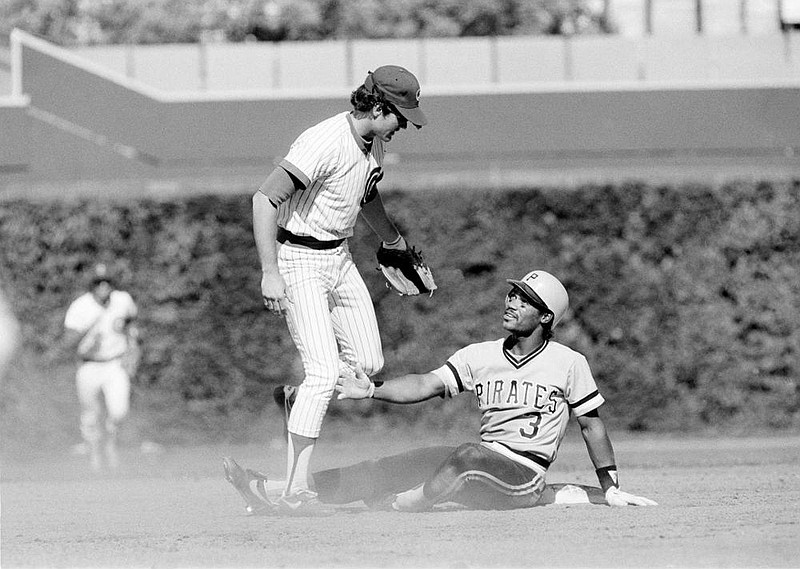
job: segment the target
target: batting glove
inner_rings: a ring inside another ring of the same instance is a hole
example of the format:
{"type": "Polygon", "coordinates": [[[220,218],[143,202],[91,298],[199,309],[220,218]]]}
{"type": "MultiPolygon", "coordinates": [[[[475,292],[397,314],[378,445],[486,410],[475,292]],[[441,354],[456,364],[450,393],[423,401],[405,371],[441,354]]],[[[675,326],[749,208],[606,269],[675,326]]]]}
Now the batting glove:
{"type": "Polygon", "coordinates": [[[355,367],[354,374],[341,374],[337,382],[336,390],[339,394],[337,400],[350,399],[363,399],[372,397],[375,390],[375,385],[359,366],[355,367]]]}
{"type": "Polygon", "coordinates": [[[609,506],[618,507],[623,507],[631,505],[636,506],[654,506],[659,504],[654,501],[644,497],[640,497],[620,490],[619,488],[612,486],[606,491],[605,496],[606,501],[609,506]]]}

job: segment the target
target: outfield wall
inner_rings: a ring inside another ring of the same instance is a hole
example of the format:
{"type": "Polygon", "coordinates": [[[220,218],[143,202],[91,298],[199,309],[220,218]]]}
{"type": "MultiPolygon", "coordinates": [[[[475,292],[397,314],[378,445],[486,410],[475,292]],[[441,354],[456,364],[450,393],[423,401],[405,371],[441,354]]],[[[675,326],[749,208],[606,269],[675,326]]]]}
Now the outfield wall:
{"type": "Polygon", "coordinates": [[[71,49],[73,53],[116,73],[166,92],[242,92],[261,93],[274,90],[346,89],[359,83],[369,70],[389,61],[406,67],[416,73],[426,91],[455,87],[472,88],[493,85],[527,84],[533,87],[563,82],[608,84],[622,82],[645,83],[724,80],[737,82],[800,79],[800,33],[720,36],[703,35],[630,37],[626,36],[524,36],[374,40],[191,44],[90,46],[71,49]]]}
{"type": "MultiPolygon", "coordinates": [[[[54,180],[85,178],[164,177],[203,169],[249,167],[268,169],[304,127],[347,107],[350,88],[343,83],[322,89],[278,89],[256,92],[169,92],[31,36],[17,32],[11,59],[19,67],[12,93],[13,104],[0,105],[0,184],[9,179],[54,180]]],[[[436,84],[424,88],[422,102],[431,123],[424,129],[398,136],[389,148],[395,160],[407,163],[432,160],[439,163],[513,159],[520,162],[540,160],[680,155],[745,156],[782,156],[800,153],[800,80],[790,77],[780,80],[704,81],[523,82],[477,82],[471,86],[436,84]]]]}

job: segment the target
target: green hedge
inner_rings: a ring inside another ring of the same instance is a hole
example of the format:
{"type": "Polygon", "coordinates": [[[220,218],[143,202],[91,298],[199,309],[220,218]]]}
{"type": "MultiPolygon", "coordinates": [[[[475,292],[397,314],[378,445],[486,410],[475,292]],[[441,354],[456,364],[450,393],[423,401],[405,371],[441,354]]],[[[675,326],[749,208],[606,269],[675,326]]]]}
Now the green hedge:
{"type": "MultiPolygon", "coordinates": [[[[740,183],[714,187],[694,185],[675,187],[634,184],[498,191],[391,192],[384,196],[387,208],[412,243],[422,248],[442,287],[430,298],[400,298],[386,290],[374,262],[375,237],[360,224],[350,246],[375,300],[385,348],[385,376],[439,367],[452,352],[468,342],[502,337],[501,316],[508,277],[518,277],[538,266],[560,276],[570,292],[572,308],[556,337],[586,354],[607,402],[604,413],[612,427],[643,431],[798,429],[800,422],[798,387],[800,335],[800,183],[740,183]]],[[[12,436],[30,431],[32,405],[47,406],[56,381],[63,398],[71,390],[72,361],[56,352],[66,306],[82,290],[91,267],[99,258],[117,266],[140,307],[146,355],[136,386],[140,434],[149,438],[214,440],[251,436],[248,427],[272,412],[271,391],[276,383],[301,381],[297,355],[282,320],[264,312],[260,299],[258,263],[252,236],[250,194],[163,202],[4,203],[0,211],[1,271],[24,327],[25,344],[20,362],[0,390],[3,429],[12,436]]],[[[398,426],[420,421],[434,429],[464,429],[475,424],[472,399],[464,396],[455,402],[436,401],[408,407],[367,402],[333,403],[329,416],[332,421],[379,419],[398,426]]],[[[67,402],[50,404],[65,425],[77,422],[67,402]]]]}
{"type": "Polygon", "coordinates": [[[611,33],[615,29],[603,5],[584,0],[398,0],[283,0],[269,1],[233,0],[193,0],[7,0],[0,3],[0,44],[7,44],[10,31],[16,27],[35,34],[61,45],[198,43],[204,41],[304,41],[311,40],[530,35],[611,33]]]}

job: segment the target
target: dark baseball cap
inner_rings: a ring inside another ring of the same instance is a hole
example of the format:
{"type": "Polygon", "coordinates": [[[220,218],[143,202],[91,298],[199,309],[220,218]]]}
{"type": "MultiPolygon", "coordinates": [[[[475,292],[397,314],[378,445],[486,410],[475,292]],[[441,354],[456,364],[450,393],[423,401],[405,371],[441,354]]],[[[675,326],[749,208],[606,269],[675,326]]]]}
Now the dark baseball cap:
{"type": "Polygon", "coordinates": [[[366,89],[371,92],[377,90],[382,93],[387,101],[394,105],[404,118],[419,128],[427,124],[427,118],[419,107],[420,87],[418,80],[414,75],[403,67],[392,65],[386,65],[369,72],[364,82],[366,89]]]}

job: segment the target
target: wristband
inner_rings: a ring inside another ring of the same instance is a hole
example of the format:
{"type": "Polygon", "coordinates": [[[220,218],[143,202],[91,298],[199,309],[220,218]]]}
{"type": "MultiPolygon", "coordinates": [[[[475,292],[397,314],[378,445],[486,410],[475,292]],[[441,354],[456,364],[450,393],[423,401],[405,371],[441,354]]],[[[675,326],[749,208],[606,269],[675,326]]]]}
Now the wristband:
{"type": "Polygon", "coordinates": [[[371,398],[374,396],[375,390],[376,388],[381,386],[385,382],[381,381],[374,381],[373,383],[372,381],[370,388],[369,387],[367,398],[371,398]]]}
{"type": "Polygon", "coordinates": [[[613,464],[608,466],[596,469],[596,473],[601,487],[604,493],[610,488],[613,487],[618,488],[619,486],[617,469],[616,465],[613,464]]]}

